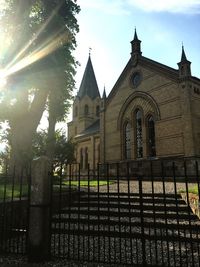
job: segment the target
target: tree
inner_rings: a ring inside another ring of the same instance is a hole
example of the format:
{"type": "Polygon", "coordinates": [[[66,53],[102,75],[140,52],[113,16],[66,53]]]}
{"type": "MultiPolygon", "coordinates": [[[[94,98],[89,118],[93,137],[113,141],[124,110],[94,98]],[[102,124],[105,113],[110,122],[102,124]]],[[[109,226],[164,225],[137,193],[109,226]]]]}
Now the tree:
{"type": "Polygon", "coordinates": [[[79,7],[76,3],[76,0],[8,0],[5,10],[1,11],[0,24],[4,30],[4,35],[9,37],[9,44],[8,48],[1,58],[1,65],[7,77],[7,87],[0,96],[0,108],[1,120],[8,121],[10,128],[11,160],[12,165],[23,165],[26,159],[31,159],[32,155],[32,140],[45,109],[47,109],[49,113],[48,150],[47,155],[53,159],[53,155],[55,140],[55,124],[64,118],[69,108],[69,102],[72,97],[72,91],[74,87],[74,76],[77,63],[73,57],[72,53],[76,46],[75,36],[78,31],[78,25],[75,16],[79,11],[79,7]]]}
{"type": "MultiPolygon", "coordinates": [[[[64,167],[64,165],[66,165],[74,163],[75,159],[74,155],[75,149],[75,145],[71,140],[67,140],[66,136],[61,130],[59,131],[57,130],[55,134],[55,151],[53,159],[53,163],[54,169],[55,169],[61,165],[64,167]]],[[[38,156],[46,155],[47,151],[47,146],[48,134],[45,130],[37,132],[34,136],[33,141],[33,157],[40,157],[38,156]]]]}

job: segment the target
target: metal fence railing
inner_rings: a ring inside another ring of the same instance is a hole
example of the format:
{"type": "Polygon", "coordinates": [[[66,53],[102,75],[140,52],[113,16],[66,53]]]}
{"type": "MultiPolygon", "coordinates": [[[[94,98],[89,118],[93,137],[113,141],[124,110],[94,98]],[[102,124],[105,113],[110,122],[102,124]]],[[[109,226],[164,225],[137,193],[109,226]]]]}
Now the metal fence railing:
{"type": "Polygon", "coordinates": [[[200,174],[200,158],[181,158],[177,159],[135,161],[107,164],[99,164],[96,170],[81,170],[78,165],[71,165],[60,173],[55,182],[52,183],[52,217],[51,221],[52,229],[52,255],[78,261],[104,263],[109,265],[142,266],[200,266],[200,214],[199,210],[200,174]]]}
{"type": "Polygon", "coordinates": [[[4,173],[0,175],[0,254],[8,253],[25,254],[27,251],[27,239],[29,202],[29,182],[30,176],[28,177],[24,175],[24,171],[18,171],[14,170],[12,174],[4,173]]]}

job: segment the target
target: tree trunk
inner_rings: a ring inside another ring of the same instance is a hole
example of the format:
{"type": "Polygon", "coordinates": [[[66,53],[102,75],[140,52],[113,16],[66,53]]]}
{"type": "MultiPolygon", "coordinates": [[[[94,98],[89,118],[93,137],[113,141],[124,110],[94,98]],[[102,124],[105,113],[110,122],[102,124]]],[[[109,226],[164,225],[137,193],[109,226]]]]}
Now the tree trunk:
{"type": "Polygon", "coordinates": [[[47,157],[49,158],[51,165],[53,162],[53,161],[55,150],[55,131],[56,119],[54,115],[53,116],[52,112],[49,112],[49,119],[48,117],[49,125],[48,131],[47,144],[47,153],[46,151],[47,157]]]}
{"type": "MultiPolygon", "coordinates": [[[[9,169],[9,173],[12,174],[14,170],[16,176],[21,175],[21,170],[26,168],[30,163],[32,159],[32,141],[34,133],[35,133],[41,119],[45,107],[48,91],[40,89],[36,93],[34,99],[29,108],[23,109],[19,107],[19,102],[15,110],[17,114],[13,114],[12,118],[13,119],[9,120],[11,131],[10,139],[11,145],[11,151],[9,169]]],[[[26,106],[24,104],[23,108],[26,106]]]]}

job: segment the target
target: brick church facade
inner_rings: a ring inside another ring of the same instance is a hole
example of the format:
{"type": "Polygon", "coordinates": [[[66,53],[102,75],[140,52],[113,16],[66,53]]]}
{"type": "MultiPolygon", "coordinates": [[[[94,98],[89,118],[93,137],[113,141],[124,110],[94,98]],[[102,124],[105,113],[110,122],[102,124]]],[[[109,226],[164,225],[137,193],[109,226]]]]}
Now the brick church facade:
{"type": "Polygon", "coordinates": [[[73,119],[68,125],[68,137],[73,139],[76,144],[76,159],[80,164],[83,171],[90,163],[90,168],[95,169],[98,163],[127,161],[137,159],[200,156],[200,79],[191,75],[191,62],[187,60],[183,46],[181,58],[177,69],[172,68],[143,56],[141,50],[141,41],[139,40],[135,31],[134,39],[131,43],[131,57],[107,98],[104,90],[102,98],[100,95],[90,56],[87,63],[82,81],[77,95],[73,104],[73,119]]]}

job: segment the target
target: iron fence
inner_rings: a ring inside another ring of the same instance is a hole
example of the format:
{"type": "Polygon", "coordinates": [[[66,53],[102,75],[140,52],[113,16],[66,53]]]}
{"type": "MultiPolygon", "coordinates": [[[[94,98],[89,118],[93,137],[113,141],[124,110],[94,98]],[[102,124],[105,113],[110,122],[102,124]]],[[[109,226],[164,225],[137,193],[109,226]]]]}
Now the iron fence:
{"type": "Polygon", "coordinates": [[[182,158],[171,160],[150,160],[103,164],[99,164],[94,172],[88,165],[87,173],[82,174],[79,166],[71,165],[66,169],[61,171],[56,183],[52,183],[52,217],[51,221],[52,247],[51,255],[81,262],[92,262],[105,263],[109,265],[142,266],[200,266],[200,226],[199,197],[200,187],[199,168],[200,160],[196,158],[182,158]]]}
{"type": "Polygon", "coordinates": [[[15,168],[13,172],[10,176],[7,172],[0,175],[0,253],[2,254],[6,253],[25,254],[27,251],[27,243],[28,221],[29,199],[29,182],[30,176],[25,175],[24,171],[20,170],[16,171],[15,168]]]}

